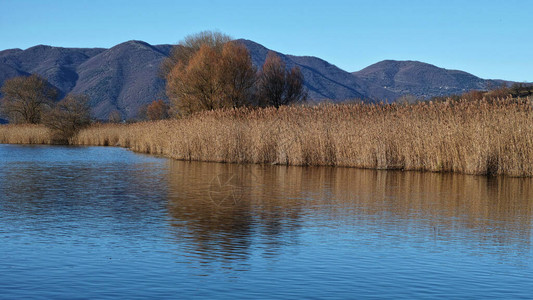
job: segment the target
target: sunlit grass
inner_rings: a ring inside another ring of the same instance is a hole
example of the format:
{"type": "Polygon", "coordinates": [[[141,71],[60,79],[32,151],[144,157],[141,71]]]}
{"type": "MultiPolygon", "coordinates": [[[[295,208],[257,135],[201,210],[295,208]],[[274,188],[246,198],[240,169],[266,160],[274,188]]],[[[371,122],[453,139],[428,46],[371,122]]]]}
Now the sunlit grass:
{"type": "Polygon", "coordinates": [[[302,106],[256,109],[245,108],[202,112],[183,119],[127,124],[113,124],[95,125],[81,131],[71,142],[82,145],[105,145],[127,147],[135,151],[163,155],[174,159],[242,163],[255,163],[301,165],[323,165],[381,169],[394,169],[475,174],[504,174],[512,176],[533,176],[533,112],[529,99],[508,99],[497,100],[425,102],[410,105],[390,104],[327,104],[309,107],[302,106]]]}
{"type": "Polygon", "coordinates": [[[36,125],[27,124],[23,125],[0,125],[0,143],[15,144],[51,144],[51,135],[49,129],[42,125],[36,125]]]}

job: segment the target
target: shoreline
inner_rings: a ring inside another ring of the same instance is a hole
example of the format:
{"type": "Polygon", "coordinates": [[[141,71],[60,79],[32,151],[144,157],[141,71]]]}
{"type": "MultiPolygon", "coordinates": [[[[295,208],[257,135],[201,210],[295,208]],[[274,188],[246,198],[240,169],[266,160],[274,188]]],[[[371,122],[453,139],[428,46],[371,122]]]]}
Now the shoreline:
{"type": "MultiPolygon", "coordinates": [[[[207,111],[181,119],[122,124],[95,124],[80,131],[68,144],[91,146],[116,146],[130,149],[135,152],[158,155],[177,160],[229,163],[245,163],[308,166],[352,167],[365,169],[421,171],[478,175],[504,175],[514,177],[533,177],[533,110],[530,103],[531,99],[509,99],[498,100],[423,102],[415,104],[325,104],[311,107],[299,106],[254,109],[248,108],[207,111]]],[[[51,144],[49,130],[39,125],[1,125],[0,130],[0,142],[18,144],[51,144]]]]}

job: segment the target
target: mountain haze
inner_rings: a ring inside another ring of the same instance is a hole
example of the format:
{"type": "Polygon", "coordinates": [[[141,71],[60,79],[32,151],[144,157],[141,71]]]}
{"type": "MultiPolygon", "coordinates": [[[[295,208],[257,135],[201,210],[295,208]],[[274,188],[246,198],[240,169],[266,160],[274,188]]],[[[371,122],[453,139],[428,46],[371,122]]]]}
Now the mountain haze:
{"type": "MultiPolygon", "coordinates": [[[[60,90],[61,96],[71,93],[87,94],[90,98],[94,117],[105,120],[112,111],[118,110],[124,119],[135,118],[140,107],[157,99],[166,99],[164,86],[165,82],[159,76],[159,67],[164,58],[169,55],[172,45],[153,45],[140,41],[128,41],[108,49],[100,48],[67,48],[38,45],[25,50],[11,49],[0,51],[0,86],[9,78],[36,73],[44,77],[53,85],[60,90]]],[[[475,89],[485,89],[508,82],[482,79],[466,72],[439,68],[430,64],[414,61],[382,61],[356,72],[351,73],[341,69],[317,57],[303,56],[296,56],[278,53],[289,67],[298,66],[304,76],[304,84],[311,100],[320,101],[327,99],[335,102],[349,99],[380,100],[393,101],[406,94],[420,97],[443,96],[475,89]]],[[[236,41],[243,43],[248,48],[254,65],[260,68],[270,50],[255,42],[241,39],[236,41]]]]}

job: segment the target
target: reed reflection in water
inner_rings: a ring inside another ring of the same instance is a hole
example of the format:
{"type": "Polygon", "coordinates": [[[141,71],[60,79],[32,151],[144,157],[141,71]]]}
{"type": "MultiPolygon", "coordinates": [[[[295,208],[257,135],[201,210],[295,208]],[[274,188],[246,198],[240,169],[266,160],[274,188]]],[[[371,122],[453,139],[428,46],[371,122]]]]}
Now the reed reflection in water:
{"type": "Polygon", "coordinates": [[[263,165],[239,165],[175,161],[137,154],[120,148],[28,146],[0,145],[0,298],[113,298],[238,298],[392,298],[399,299],[426,298],[531,298],[533,271],[531,243],[532,179],[490,178],[472,176],[317,167],[310,168],[263,165]]]}
{"type": "Polygon", "coordinates": [[[533,192],[533,180],[523,178],[496,178],[451,174],[365,170],[344,168],[243,165],[170,161],[168,207],[177,241],[187,239],[187,253],[206,261],[246,259],[254,253],[269,257],[277,255],[289,246],[310,242],[302,236],[320,236],[314,242],[335,244],[341,238],[350,245],[357,243],[370,247],[418,247],[441,252],[453,247],[473,255],[496,254],[501,260],[514,259],[517,264],[531,257],[531,220],[533,192]]]}

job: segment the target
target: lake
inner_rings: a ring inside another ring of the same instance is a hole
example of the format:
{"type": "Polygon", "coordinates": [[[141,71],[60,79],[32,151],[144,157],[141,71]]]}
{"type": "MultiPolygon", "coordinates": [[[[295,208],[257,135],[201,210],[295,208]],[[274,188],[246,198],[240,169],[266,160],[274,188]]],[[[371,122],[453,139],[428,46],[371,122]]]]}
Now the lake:
{"type": "Polygon", "coordinates": [[[296,167],[185,162],[137,154],[121,148],[0,145],[0,299],[144,298],[226,298],[298,299],[393,298],[398,299],[533,298],[533,262],[532,237],[533,180],[523,178],[493,178],[461,175],[319,167],[296,167]]]}

